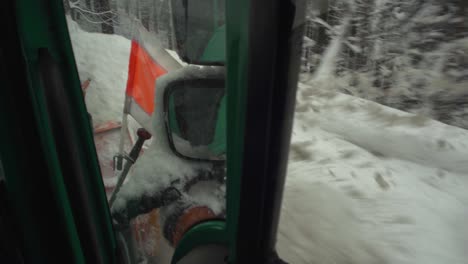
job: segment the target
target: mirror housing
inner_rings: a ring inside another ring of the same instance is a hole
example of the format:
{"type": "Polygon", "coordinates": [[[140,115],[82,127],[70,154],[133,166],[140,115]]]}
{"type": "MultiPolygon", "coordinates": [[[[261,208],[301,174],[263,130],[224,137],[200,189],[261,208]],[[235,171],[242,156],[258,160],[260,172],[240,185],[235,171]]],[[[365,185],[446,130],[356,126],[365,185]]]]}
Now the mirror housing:
{"type": "Polygon", "coordinates": [[[226,150],[226,106],[227,102],[225,94],[225,82],[223,78],[211,78],[203,79],[198,77],[193,79],[174,80],[167,86],[164,92],[164,111],[166,131],[168,138],[169,146],[175,154],[186,159],[202,161],[224,161],[226,150]]]}
{"type": "Polygon", "coordinates": [[[171,0],[172,10],[173,31],[175,39],[176,51],[181,59],[189,64],[208,65],[225,65],[225,59],[226,32],[225,27],[225,0],[171,0]]]}

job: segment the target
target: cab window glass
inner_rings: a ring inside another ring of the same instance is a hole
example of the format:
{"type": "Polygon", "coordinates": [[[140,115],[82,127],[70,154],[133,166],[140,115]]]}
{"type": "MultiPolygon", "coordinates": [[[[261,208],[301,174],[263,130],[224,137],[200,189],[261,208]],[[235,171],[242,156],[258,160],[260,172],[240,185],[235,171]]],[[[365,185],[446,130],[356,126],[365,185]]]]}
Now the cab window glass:
{"type": "Polygon", "coordinates": [[[208,64],[213,63],[220,64],[224,64],[224,50],[225,24],[224,19],[225,5],[224,1],[216,0],[172,0],[174,11],[174,24],[176,36],[178,41],[176,47],[187,61],[199,64],[208,64]],[[205,14],[215,14],[209,17],[205,14]]]}
{"type": "Polygon", "coordinates": [[[69,32],[86,104],[94,134],[94,139],[118,240],[132,263],[169,263],[175,248],[187,230],[197,223],[212,219],[223,219],[226,213],[225,202],[226,119],[224,66],[203,66],[195,65],[200,57],[210,58],[202,64],[224,60],[224,33],[216,34],[217,30],[224,26],[224,1],[124,0],[83,0],[79,1],[64,1],[69,32]],[[197,60],[188,61],[183,57],[188,54],[197,60]]]}
{"type": "Polygon", "coordinates": [[[468,189],[467,173],[468,141],[467,89],[468,85],[468,34],[467,5],[465,1],[416,0],[412,1],[362,0],[353,1],[339,0],[335,1],[309,1],[304,39],[301,76],[298,88],[295,117],[277,246],[280,257],[289,263],[465,263],[466,253],[461,245],[466,244],[468,189]]]}

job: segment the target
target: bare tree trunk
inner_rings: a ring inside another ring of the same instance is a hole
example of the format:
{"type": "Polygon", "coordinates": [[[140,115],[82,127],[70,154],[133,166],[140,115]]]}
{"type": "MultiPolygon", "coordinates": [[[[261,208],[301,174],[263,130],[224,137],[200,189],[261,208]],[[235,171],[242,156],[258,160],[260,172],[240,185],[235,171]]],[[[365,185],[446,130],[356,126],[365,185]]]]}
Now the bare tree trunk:
{"type": "Polygon", "coordinates": [[[153,0],[152,20],[152,22],[153,32],[158,33],[158,28],[159,20],[158,22],[159,16],[158,17],[159,12],[160,7],[164,3],[158,0],[153,0]]]}
{"type": "Polygon", "coordinates": [[[150,30],[149,26],[150,22],[150,13],[149,6],[146,5],[145,4],[141,10],[141,20],[142,24],[148,31],[150,30]]]}
{"type": "MultiPolygon", "coordinates": [[[[169,36],[168,40],[168,44],[169,48],[175,50],[176,43],[175,36],[174,31],[175,33],[175,28],[173,22],[173,20],[171,16],[168,16],[170,28],[168,32],[169,36]]],[[[168,2],[168,6],[169,14],[171,14],[173,13],[172,6],[172,2],[169,0],[168,2]]]]}
{"type": "Polygon", "coordinates": [[[65,14],[70,14],[70,9],[71,11],[69,0],[63,0],[63,2],[65,14]]]}
{"type": "Polygon", "coordinates": [[[315,72],[313,78],[316,80],[320,80],[325,79],[333,75],[336,69],[336,65],[337,59],[342,49],[344,41],[348,35],[349,31],[351,27],[351,14],[342,19],[341,30],[339,35],[335,36],[333,40],[330,43],[322,57],[322,60],[319,66],[315,72]]]}
{"type": "Polygon", "coordinates": [[[128,0],[124,1],[124,8],[126,12],[126,14],[130,14],[130,2],[131,1],[128,0]]]}
{"type": "MultiPolygon", "coordinates": [[[[112,16],[110,15],[105,15],[101,17],[104,20],[101,26],[102,32],[102,33],[109,34],[114,34],[114,29],[112,16]]],[[[102,12],[111,11],[110,5],[110,1],[108,0],[95,0],[94,3],[94,11],[97,12],[102,12]]]]}

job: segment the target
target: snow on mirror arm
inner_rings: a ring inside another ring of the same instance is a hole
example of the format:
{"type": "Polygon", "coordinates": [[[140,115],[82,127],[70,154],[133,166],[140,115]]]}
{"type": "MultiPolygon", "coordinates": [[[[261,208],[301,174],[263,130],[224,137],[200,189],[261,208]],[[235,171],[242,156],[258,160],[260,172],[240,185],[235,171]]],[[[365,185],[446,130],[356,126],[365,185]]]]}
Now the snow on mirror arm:
{"type": "Polygon", "coordinates": [[[226,99],[223,79],[197,79],[195,80],[185,80],[174,83],[165,94],[165,98],[166,128],[171,149],[178,155],[188,159],[219,161],[225,160],[226,140],[226,99]]]}

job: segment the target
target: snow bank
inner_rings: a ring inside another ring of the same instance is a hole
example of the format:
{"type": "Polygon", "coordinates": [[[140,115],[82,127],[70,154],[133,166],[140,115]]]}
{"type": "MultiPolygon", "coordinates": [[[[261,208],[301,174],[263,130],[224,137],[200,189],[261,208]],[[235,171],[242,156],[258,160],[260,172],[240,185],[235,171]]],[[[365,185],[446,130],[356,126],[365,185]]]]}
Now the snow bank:
{"type": "Polygon", "coordinates": [[[300,99],[298,105],[299,112],[308,109],[313,111],[297,116],[309,123],[318,123],[321,129],[340,135],[344,139],[356,145],[383,156],[396,158],[415,162],[423,165],[461,173],[468,173],[468,131],[417,115],[401,111],[366,100],[344,94],[331,92],[324,92],[309,86],[302,86],[300,90],[300,99]]]}
{"type": "Polygon", "coordinates": [[[349,96],[328,92],[320,92],[312,87],[300,85],[290,153],[290,157],[278,236],[278,249],[280,256],[291,263],[358,263],[362,264],[385,263],[434,263],[465,263],[468,233],[465,222],[468,215],[468,181],[464,167],[449,159],[455,156],[459,161],[467,157],[463,143],[467,133],[463,130],[421,118],[349,96]],[[444,148],[439,139],[456,147],[444,148]]]}
{"type": "Polygon", "coordinates": [[[120,121],[122,118],[123,107],[128,73],[128,67],[131,45],[131,41],[121,36],[96,33],[91,33],[81,30],[76,22],[68,17],[67,21],[80,79],[83,81],[89,78],[92,79],[86,94],[86,103],[88,111],[93,116],[93,123],[97,124],[109,121],[120,121]]]}
{"type": "Polygon", "coordinates": [[[324,184],[316,183],[312,177],[294,177],[288,176],[283,199],[281,221],[279,226],[277,247],[280,257],[291,263],[298,264],[305,263],[330,264],[334,263],[347,264],[369,264],[386,263],[378,247],[372,247],[370,242],[365,240],[367,235],[359,228],[356,216],[352,209],[354,208],[347,197],[324,184]]]}

